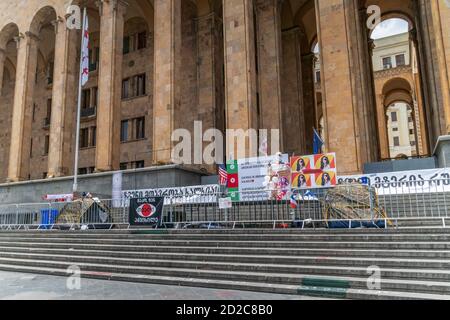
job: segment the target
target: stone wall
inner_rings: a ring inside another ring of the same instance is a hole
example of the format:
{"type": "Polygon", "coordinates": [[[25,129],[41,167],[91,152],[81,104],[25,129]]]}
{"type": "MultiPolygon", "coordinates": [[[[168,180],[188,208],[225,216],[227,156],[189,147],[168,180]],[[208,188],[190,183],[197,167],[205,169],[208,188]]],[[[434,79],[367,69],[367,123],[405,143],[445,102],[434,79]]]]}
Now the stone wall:
{"type": "MultiPolygon", "coordinates": [[[[123,179],[122,190],[148,189],[197,185],[201,184],[203,174],[196,171],[184,169],[177,166],[168,166],[164,167],[129,170],[123,172],[123,179]]],[[[40,180],[23,182],[6,184],[0,184],[0,204],[23,203],[33,203],[42,202],[42,197],[47,194],[63,194],[72,193],[73,177],[63,177],[50,180],[40,180]]],[[[113,172],[92,174],[79,177],[79,192],[89,192],[100,195],[107,198],[111,197],[113,172]]]]}

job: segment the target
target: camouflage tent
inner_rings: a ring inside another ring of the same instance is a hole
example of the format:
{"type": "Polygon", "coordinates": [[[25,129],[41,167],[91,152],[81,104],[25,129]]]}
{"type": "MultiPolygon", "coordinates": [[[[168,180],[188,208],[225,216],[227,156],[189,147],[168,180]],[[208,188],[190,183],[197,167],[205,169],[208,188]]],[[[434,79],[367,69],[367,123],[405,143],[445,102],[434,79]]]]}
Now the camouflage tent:
{"type": "Polygon", "coordinates": [[[74,201],[65,205],[61,210],[59,215],[57,219],[57,224],[108,224],[112,223],[111,209],[99,200],[95,198],[82,198],[74,201]]]}
{"type": "Polygon", "coordinates": [[[339,185],[329,190],[326,195],[324,201],[325,210],[324,211],[324,218],[327,222],[331,220],[339,220],[346,221],[350,220],[371,221],[384,220],[388,217],[383,208],[379,205],[378,196],[375,189],[368,186],[357,183],[339,185]]]}

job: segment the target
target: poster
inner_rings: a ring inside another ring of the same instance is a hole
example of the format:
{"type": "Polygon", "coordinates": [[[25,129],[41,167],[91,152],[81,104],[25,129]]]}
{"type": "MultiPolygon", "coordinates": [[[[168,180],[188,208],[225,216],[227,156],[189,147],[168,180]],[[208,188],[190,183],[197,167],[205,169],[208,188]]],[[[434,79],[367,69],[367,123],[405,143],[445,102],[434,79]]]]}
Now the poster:
{"type": "Polygon", "coordinates": [[[290,191],[290,181],[289,158],[287,154],[272,155],[274,156],[249,158],[237,160],[232,160],[227,162],[228,181],[228,192],[231,197],[233,202],[240,201],[261,201],[269,199],[273,196],[282,196],[283,199],[288,199],[290,195],[286,194],[290,191]],[[272,177],[270,180],[268,176],[272,177]]]}
{"type": "Polygon", "coordinates": [[[219,201],[219,209],[228,209],[232,208],[232,201],[231,197],[226,197],[228,198],[220,198],[219,201]]]}
{"type": "Polygon", "coordinates": [[[402,194],[425,193],[450,192],[450,168],[440,168],[442,169],[419,170],[395,172],[361,175],[345,176],[338,176],[338,183],[341,184],[356,182],[370,185],[376,188],[378,195],[389,195],[402,194]]]}
{"type": "Polygon", "coordinates": [[[155,226],[157,227],[161,225],[163,207],[164,205],[164,197],[153,197],[151,198],[134,198],[130,199],[129,217],[129,221],[130,225],[135,226],[155,226]]]}
{"type": "Polygon", "coordinates": [[[332,187],[337,185],[337,178],[336,155],[335,153],[326,153],[328,154],[311,155],[307,156],[291,157],[290,162],[291,172],[292,170],[291,185],[293,189],[308,189],[332,187]]]}

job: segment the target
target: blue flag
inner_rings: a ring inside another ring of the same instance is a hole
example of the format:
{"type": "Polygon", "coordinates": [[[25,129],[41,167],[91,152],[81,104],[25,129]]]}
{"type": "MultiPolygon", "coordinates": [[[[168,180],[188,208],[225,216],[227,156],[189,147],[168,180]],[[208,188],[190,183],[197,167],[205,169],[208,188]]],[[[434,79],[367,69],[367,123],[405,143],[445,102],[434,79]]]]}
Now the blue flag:
{"type": "Polygon", "coordinates": [[[315,128],[313,129],[314,131],[313,146],[313,150],[314,154],[320,154],[322,151],[322,147],[324,144],[324,143],[322,139],[318,133],[315,128]]]}

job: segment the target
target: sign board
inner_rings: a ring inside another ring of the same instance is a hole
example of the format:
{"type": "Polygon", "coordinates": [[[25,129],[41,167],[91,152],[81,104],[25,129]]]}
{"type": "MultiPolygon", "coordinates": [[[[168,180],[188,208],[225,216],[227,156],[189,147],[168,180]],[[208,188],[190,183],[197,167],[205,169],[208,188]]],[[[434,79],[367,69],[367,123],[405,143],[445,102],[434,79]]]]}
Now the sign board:
{"type": "Polygon", "coordinates": [[[163,207],[164,205],[164,197],[150,197],[146,198],[134,198],[130,199],[129,217],[129,221],[130,225],[135,226],[160,226],[161,224],[163,207]]]}
{"type": "Polygon", "coordinates": [[[219,201],[219,209],[228,209],[232,208],[232,198],[230,197],[226,197],[228,198],[220,198],[219,201]]]}
{"type": "MultiPolygon", "coordinates": [[[[289,156],[285,154],[280,157],[278,155],[263,157],[258,157],[227,161],[228,183],[228,191],[233,201],[255,201],[268,199],[271,193],[267,191],[268,189],[266,178],[268,175],[269,166],[276,170],[277,162],[280,161],[288,166],[289,162],[289,156]]],[[[289,182],[286,187],[290,189],[289,182]]]]}
{"type": "Polygon", "coordinates": [[[52,194],[48,194],[44,196],[43,195],[42,199],[47,201],[62,202],[70,202],[74,200],[73,194],[58,194],[50,195],[52,194]]]}
{"type": "Polygon", "coordinates": [[[123,206],[128,206],[129,200],[132,198],[161,197],[165,197],[165,205],[176,204],[199,203],[216,203],[218,194],[220,193],[220,185],[206,185],[182,187],[152,189],[132,190],[122,191],[123,206]]]}
{"type": "Polygon", "coordinates": [[[443,169],[420,170],[397,172],[364,175],[342,176],[338,176],[338,183],[340,184],[356,182],[368,184],[376,188],[378,195],[424,193],[450,192],[450,168],[441,168],[443,169]]]}
{"type": "Polygon", "coordinates": [[[332,187],[337,185],[337,178],[336,153],[328,153],[326,154],[311,155],[307,156],[291,157],[290,161],[291,171],[292,172],[291,183],[292,188],[297,189],[311,189],[332,187]]]}

